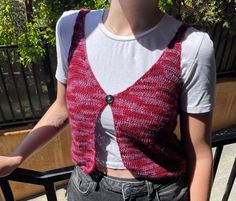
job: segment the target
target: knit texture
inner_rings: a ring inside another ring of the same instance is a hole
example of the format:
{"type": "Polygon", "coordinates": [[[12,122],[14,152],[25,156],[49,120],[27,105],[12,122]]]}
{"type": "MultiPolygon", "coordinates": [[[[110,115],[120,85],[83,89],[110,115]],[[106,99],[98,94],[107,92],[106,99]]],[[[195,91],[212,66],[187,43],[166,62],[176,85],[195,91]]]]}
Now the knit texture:
{"type": "Polygon", "coordinates": [[[106,102],[107,95],[97,81],[88,62],[84,29],[85,17],[89,10],[81,10],[77,17],[68,60],[69,66],[67,85],[67,104],[72,134],[72,144],[71,151],[73,161],[80,166],[85,173],[89,173],[94,170],[96,163],[95,136],[95,129],[97,121],[107,104],[110,104],[112,109],[116,136],[122,159],[125,167],[138,177],[147,178],[156,180],[169,177],[175,177],[183,174],[186,170],[186,164],[179,141],[173,132],[176,126],[176,121],[179,109],[179,101],[182,84],[180,64],[181,58],[181,39],[187,27],[182,25],[169,45],[163,52],[161,56],[155,64],[139,79],[132,85],[122,92],[113,95],[114,100],[109,103],[106,102]]]}

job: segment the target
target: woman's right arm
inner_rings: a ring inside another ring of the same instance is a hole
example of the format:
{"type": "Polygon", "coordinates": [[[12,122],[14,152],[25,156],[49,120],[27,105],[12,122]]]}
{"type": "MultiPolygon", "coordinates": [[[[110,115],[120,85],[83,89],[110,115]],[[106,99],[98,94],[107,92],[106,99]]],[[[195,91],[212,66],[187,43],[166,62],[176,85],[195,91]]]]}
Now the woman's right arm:
{"type": "Polygon", "coordinates": [[[50,107],[44,115],[31,131],[20,144],[13,153],[10,154],[10,156],[0,156],[0,177],[8,175],[15,169],[32,154],[39,150],[58,134],[61,129],[67,124],[67,119],[68,115],[66,105],[66,101],[65,97],[66,91],[66,85],[61,83],[58,80],[57,89],[57,97],[54,103],[50,107]]]}

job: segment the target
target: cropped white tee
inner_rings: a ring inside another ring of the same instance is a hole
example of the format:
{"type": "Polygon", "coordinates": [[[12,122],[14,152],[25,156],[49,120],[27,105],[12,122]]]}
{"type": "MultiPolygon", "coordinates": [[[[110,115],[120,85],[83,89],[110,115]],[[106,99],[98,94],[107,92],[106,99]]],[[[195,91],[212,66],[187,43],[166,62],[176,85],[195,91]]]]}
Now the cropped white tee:
{"type": "MultiPolygon", "coordinates": [[[[163,51],[175,34],[181,23],[181,22],[166,14],[162,18],[160,22],[152,28],[138,35],[124,36],[116,35],[107,30],[102,21],[103,10],[96,10],[86,14],[85,26],[86,45],[88,60],[95,76],[100,85],[107,94],[115,94],[124,90],[135,83],[159,58],[163,51]]],[[[184,112],[193,113],[202,113],[209,112],[212,108],[214,100],[215,78],[215,63],[213,43],[207,34],[199,31],[193,28],[189,28],[182,43],[181,64],[183,83],[184,83],[181,96],[181,108],[184,112]]],[[[125,169],[120,154],[115,135],[113,118],[111,109],[108,104],[97,121],[96,134],[96,142],[97,162],[106,167],[117,169],[125,169]]],[[[68,55],[74,28],[75,21],[79,11],[66,11],[58,21],[56,29],[57,64],[56,79],[66,85],[67,80],[68,60],[68,55]]]]}

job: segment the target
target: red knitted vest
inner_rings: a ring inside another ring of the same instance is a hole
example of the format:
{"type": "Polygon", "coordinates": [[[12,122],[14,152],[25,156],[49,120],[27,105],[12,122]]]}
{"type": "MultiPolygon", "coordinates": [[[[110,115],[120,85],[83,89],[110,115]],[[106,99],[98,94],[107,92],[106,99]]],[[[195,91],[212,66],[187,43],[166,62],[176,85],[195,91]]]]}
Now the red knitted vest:
{"type": "Polygon", "coordinates": [[[97,120],[106,105],[110,104],[113,114],[116,136],[122,159],[125,167],[138,177],[153,179],[157,180],[162,178],[179,176],[185,172],[186,168],[186,164],[179,141],[173,132],[176,126],[176,121],[179,108],[179,100],[182,84],[180,64],[181,48],[181,39],[187,27],[182,25],[175,36],[156,63],[139,79],[131,86],[119,93],[112,95],[106,94],[99,84],[95,77],[89,64],[86,52],[86,45],[84,29],[84,23],[86,14],[89,10],[81,10],[78,15],[75,26],[68,60],[69,64],[67,87],[67,104],[72,134],[72,146],[71,151],[73,161],[80,166],[85,173],[90,173],[95,167],[96,160],[95,139],[95,129],[97,120]]]}

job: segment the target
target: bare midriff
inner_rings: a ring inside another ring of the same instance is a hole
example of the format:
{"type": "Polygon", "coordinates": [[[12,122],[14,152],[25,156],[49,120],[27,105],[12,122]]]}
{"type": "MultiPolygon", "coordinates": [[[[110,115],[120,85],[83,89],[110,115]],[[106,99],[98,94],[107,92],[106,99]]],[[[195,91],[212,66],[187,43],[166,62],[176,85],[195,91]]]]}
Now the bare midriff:
{"type": "Polygon", "coordinates": [[[126,169],[115,169],[104,167],[100,165],[97,164],[96,167],[96,169],[105,174],[106,175],[114,177],[123,178],[136,178],[135,175],[128,170],[126,169]]]}

